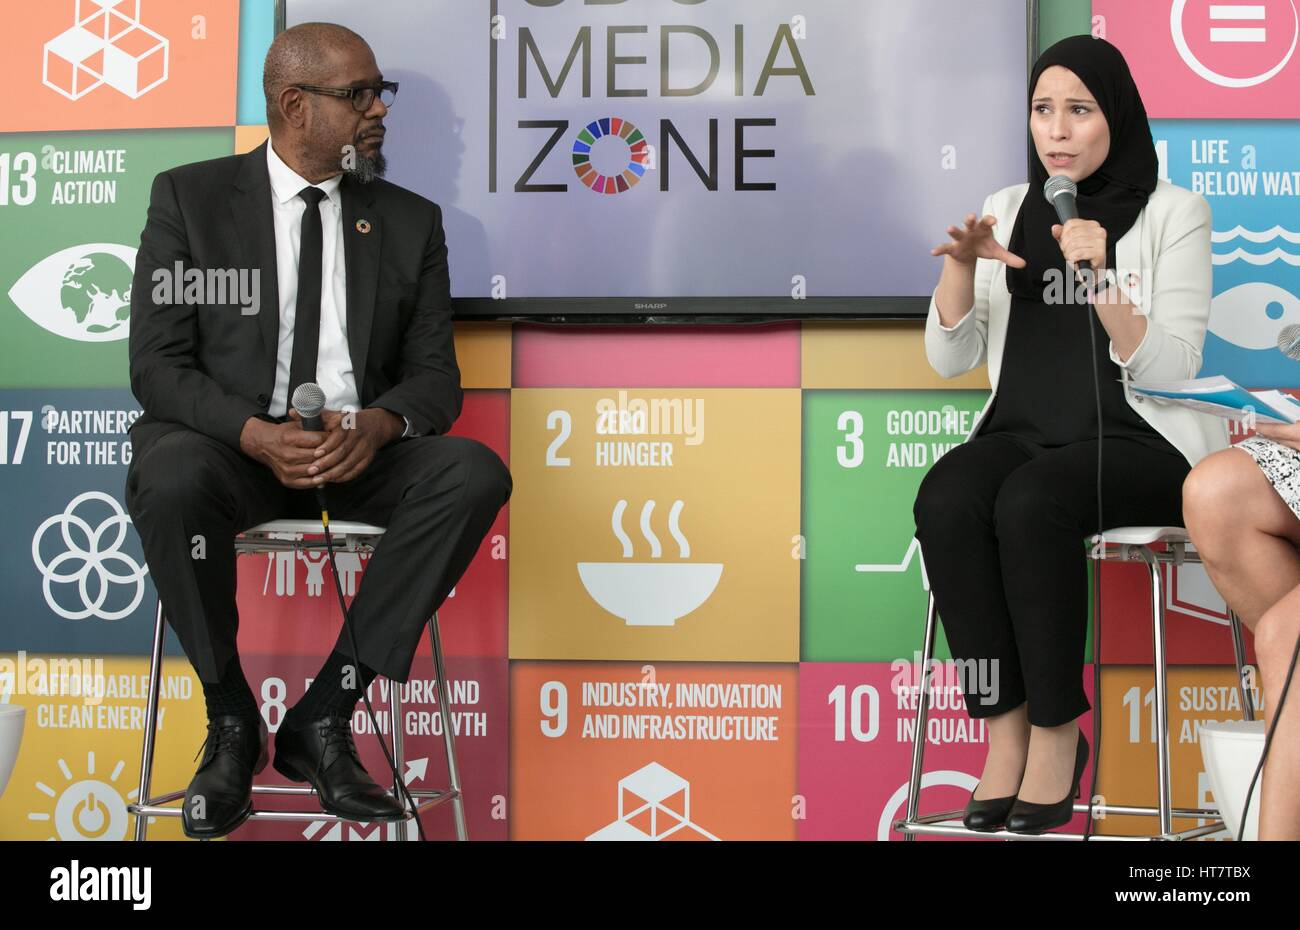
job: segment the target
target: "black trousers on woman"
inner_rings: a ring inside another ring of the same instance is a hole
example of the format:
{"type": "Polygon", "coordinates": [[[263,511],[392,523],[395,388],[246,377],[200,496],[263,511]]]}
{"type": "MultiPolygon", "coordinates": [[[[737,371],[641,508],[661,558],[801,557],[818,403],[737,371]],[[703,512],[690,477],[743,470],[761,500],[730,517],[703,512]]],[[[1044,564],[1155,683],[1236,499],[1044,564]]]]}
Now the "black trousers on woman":
{"type": "MultiPolygon", "coordinates": [[[[999,715],[1026,702],[1029,724],[1047,728],[1071,722],[1090,708],[1082,686],[1088,603],[1086,540],[1097,531],[1097,440],[1046,448],[1017,437],[995,433],[977,436],[942,455],[923,480],[913,509],[929,582],[954,659],[983,661],[984,674],[997,687],[975,690],[970,677],[962,682],[969,713],[975,719],[999,715]]],[[[1106,526],[1182,524],[1181,485],[1191,467],[1183,456],[1130,438],[1106,437],[1103,443],[1102,509],[1106,526]]]]}

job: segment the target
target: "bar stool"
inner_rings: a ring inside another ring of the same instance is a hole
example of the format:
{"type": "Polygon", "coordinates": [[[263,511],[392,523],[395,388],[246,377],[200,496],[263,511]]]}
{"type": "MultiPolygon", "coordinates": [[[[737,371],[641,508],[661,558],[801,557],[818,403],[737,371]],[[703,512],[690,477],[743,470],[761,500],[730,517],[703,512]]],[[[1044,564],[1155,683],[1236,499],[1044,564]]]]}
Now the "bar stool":
{"type": "MultiPolygon", "coordinates": [[[[175,803],[184,799],[185,789],[151,796],[151,781],[156,735],[165,630],[164,608],[160,600],[157,610],[151,658],[137,802],[128,805],[128,812],[136,816],[135,841],[145,841],[150,816],[181,817],[181,806],[175,803]]],[[[448,685],[437,615],[434,611],[428,626],[449,777],[449,788],[441,790],[410,790],[418,813],[448,801],[452,801],[458,841],[468,839],[460,777],[455,752],[448,685]]],[[[233,540],[237,555],[326,550],[326,546],[320,522],[312,520],[275,520],[248,529],[233,540]]],[[[285,821],[342,821],[348,819],[323,811],[292,811],[258,807],[257,796],[312,795],[316,791],[309,786],[253,785],[254,807],[249,819],[285,821]]],[[[372,553],[386,529],[356,522],[338,520],[330,523],[335,552],[372,553]]],[[[388,688],[393,756],[399,779],[404,768],[402,708],[398,685],[391,681],[388,688]]],[[[402,801],[400,785],[394,783],[394,795],[402,801]]],[[[415,817],[408,809],[403,824],[415,817]]]]}
{"type": "MultiPolygon", "coordinates": [[[[1147,565],[1150,574],[1154,657],[1158,805],[1154,807],[1094,803],[1091,809],[1096,814],[1144,815],[1158,817],[1159,833],[1139,836],[1113,836],[1092,834],[1089,840],[1189,840],[1225,830],[1221,816],[1215,809],[1173,808],[1169,754],[1168,709],[1165,640],[1166,622],[1161,564],[1177,566],[1201,561],[1183,527],[1122,527],[1104,532],[1102,545],[1090,536],[1088,557],[1098,562],[1142,561],[1147,565]],[[1174,816],[1207,819],[1210,823],[1174,833],[1171,826],[1174,816]]],[[[932,590],[928,599],[913,754],[905,817],[894,822],[894,829],[904,834],[905,841],[922,834],[1020,840],[1083,840],[1085,835],[1069,833],[1017,834],[1004,830],[985,832],[968,830],[961,822],[963,811],[957,810],[925,815],[918,814],[929,703],[929,687],[936,632],[935,602],[932,590]]],[[[1239,618],[1229,609],[1229,618],[1239,694],[1245,719],[1254,720],[1254,708],[1246,685],[1244,644],[1239,618]]],[[[1101,569],[1094,570],[1093,622],[1095,626],[1101,569]]],[[[1088,812],[1089,804],[1073,804],[1075,813],[1088,812]]]]}

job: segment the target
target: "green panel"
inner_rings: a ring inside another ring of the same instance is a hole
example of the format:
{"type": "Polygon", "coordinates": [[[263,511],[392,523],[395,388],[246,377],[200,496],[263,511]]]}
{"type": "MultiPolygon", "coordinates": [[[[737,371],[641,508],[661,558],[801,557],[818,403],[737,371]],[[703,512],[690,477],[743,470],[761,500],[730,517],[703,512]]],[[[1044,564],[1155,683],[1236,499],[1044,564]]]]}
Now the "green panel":
{"type": "MultiPolygon", "coordinates": [[[[922,478],[938,454],[963,439],[987,397],[987,391],[876,390],[855,391],[804,391],[803,530],[808,545],[802,568],[802,658],[808,661],[892,661],[921,649],[926,596],[922,580],[918,545],[914,547],[913,501],[922,478]],[[935,435],[891,435],[890,428],[897,414],[935,414],[941,431],[935,435]],[[859,565],[874,566],[870,571],[857,571],[859,565]]],[[[946,644],[940,641],[937,655],[947,658],[946,644]]]]}
{"type": "MultiPolygon", "coordinates": [[[[801,574],[801,656],[804,661],[888,661],[910,657],[922,648],[926,594],[922,580],[919,544],[914,547],[913,505],[920,482],[939,454],[964,440],[988,396],[987,391],[901,390],[804,390],[803,402],[802,527],[807,546],[801,574]],[[926,432],[908,431],[907,417],[933,417],[936,429],[926,432]]],[[[941,626],[935,656],[950,658],[941,626]]],[[[1084,656],[1093,654],[1090,629],[1084,656]]]]}
{"type": "Polygon", "coordinates": [[[1044,50],[1059,40],[1072,35],[1090,33],[1091,28],[1092,5],[1091,0],[1040,0],[1039,9],[1039,51],[1044,50]]]}
{"type": "Polygon", "coordinates": [[[6,231],[6,247],[0,254],[0,388],[59,387],[120,387],[128,385],[126,308],[129,300],[130,275],[156,173],[174,166],[232,153],[234,128],[16,134],[0,135],[0,223],[6,231]]]}

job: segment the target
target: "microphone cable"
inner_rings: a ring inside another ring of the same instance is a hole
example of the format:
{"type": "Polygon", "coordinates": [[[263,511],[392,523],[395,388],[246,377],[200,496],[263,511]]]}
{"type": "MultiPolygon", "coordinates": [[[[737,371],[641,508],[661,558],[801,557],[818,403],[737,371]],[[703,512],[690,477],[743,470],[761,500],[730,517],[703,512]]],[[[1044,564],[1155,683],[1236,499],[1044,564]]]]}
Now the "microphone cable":
{"type": "MultiPolygon", "coordinates": [[[[361,676],[362,665],[349,610],[343,593],[329,521],[328,506],[323,485],[313,488],[321,513],[320,517],[336,593],[343,618],[343,625],[348,637],[355,674],[361,676]]],[[[361,689],[361,694],[369,721],[393,777],[394,789],[409,807],[421,841],[427,841],[416,804],[383,737],[370,701],[367,687],[361,689]]],[[[324,430],[319,416],[325,407],[326,397],[319,385],[313,382],[302,382],[294,390],[289,404],[299,413],[302,428],[317,431],[324,430]]],[[[394,718],[391,722],[396,735],[396,728],[404,724],[394,718]]],[[[396,688],[400,684],[390,679],[388,688],[396,688]]]]}
{"type": "Polygon", "coordinates": [[[1086,822],[1082,841],[1090,841],[1095,824],[1094,807],[1101,755],[1102,684],[1101,666],[1102,586],[1101,575],[1105,552],[1102,481],[1103,471],[1103,419],[1101,403],[1098,350],[1094,319],[1095,309],[1095,274],[1087,282],[1088,330],[1090,338],[1093,377],[1097,419],[1097,498],[1098,530],[1094,541],[1102,558],[1092,560],[1094,576],[1093,592],[1095,596],[1094,612],[1093,675],[1094,686],[1093,727],[1093,764],[1090,780],[1086,822]]]}
{"type": "MultiPolygon", "coordinates": [[[[1104,424],[1101,400],[1098,350],[1094,319],[1097,277],[1096,271],[1086,260],[1071,266],[1085,288],[1094,391],[1097,419],[1097,480],[1096,485],[1098,530],[1092,545],[1102,558],[1092,560],[1094,564],[1093,661],[1094,694],[1092,756],[1093,766],[1083,841],[1091,839],[1095,819],[1094,807],[1101,754],[1102,691],[1101,686],[1101,627],[1102,623],[1101,582],[1101,564],[1105,555],[1102,481],[1104,424]]],[[[1048,177],[1043,187],[1043,195],[1056,211],[1062,226],[1078,216],[1076,202],[1077,184],[1065,174],[1048,177]]]]}
{"type": "MultiPolygon", "coordinates": [[[[334,585],[348,638],[356,674],[360,676],[362,667],[349,609],[346,603],[337,566],[333,539],[329,524],[328,510],[324,506],[324,488],[317,488],[318,501],[322,504],[321,519],[334,585]]],[[[367,715],[394,779],[394,783],[411,812],[420,840],[427,841],[416,804],[397,767],[396,763],[379,728],[368,693],[368,688],[363,688],[361,692],[367,715]]],[[[388,688],[399,688],[399,683],[389,679],[388,688]]],[[[402,726],[402,722],[394,719],[390,722],[394,728],[402,726]]]]}

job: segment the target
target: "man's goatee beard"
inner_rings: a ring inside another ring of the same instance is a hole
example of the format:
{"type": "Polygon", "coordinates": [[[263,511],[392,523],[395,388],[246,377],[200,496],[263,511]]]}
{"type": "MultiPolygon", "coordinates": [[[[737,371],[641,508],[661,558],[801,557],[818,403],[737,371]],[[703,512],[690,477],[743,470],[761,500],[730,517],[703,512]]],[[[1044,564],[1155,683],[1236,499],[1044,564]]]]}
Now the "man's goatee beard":
{"type": "Polygon", "coordinates": [[[386,158],[380,150],[373,156],[357,155],[355,159],[355,165],[345,171],[348,175],[359,183],[368,184],[376,178],[384,177],[387,167],[386,158]]]}

